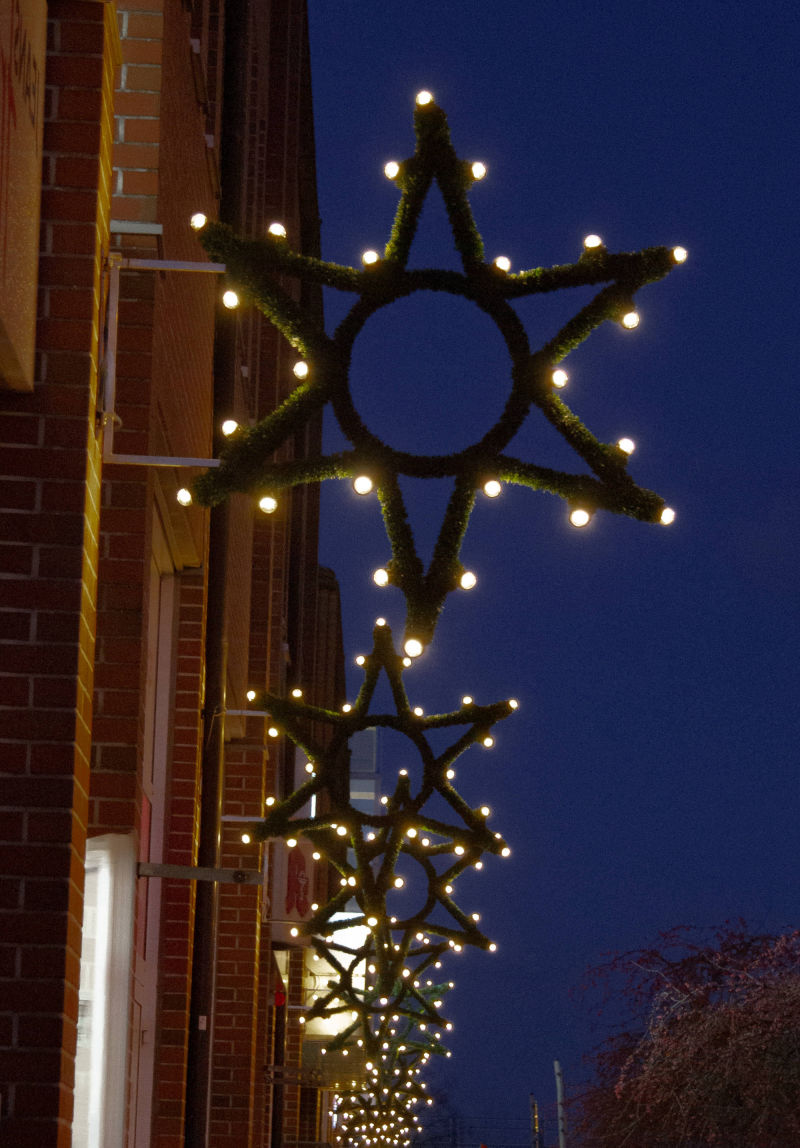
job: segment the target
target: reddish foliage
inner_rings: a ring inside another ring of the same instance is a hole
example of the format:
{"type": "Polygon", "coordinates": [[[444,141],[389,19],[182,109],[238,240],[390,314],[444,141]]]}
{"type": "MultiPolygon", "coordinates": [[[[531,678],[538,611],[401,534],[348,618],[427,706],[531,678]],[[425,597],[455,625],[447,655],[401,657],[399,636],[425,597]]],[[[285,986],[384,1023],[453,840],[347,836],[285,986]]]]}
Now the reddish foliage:
{"type": "Polygon", "coordinates": [[[800,1143],[800,932],[754,936],[741,924],[727,924],[706,940],[694,929],[677,929],[661,935],[659,945],[620,956],[593,972],[593,982],[605,985],[607,999],[622,999],[631,1012],[631,1027],[607,1039],[588,1058],[594,1078],[571,1102],[571,1142],[586,1148],[674,1148],[715,1144],[719,1148],[796,1148],[800,1143]]]}

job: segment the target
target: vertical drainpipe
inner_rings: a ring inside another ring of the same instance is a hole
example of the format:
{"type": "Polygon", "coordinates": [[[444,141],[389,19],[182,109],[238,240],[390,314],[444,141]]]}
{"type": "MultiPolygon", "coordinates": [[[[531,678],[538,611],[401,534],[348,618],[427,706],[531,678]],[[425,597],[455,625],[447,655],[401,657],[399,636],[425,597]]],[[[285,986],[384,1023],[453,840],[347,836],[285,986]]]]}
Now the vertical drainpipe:
{"type": "MultiPolygon", "coordinates": [[[[227,642],[225,622],[225,588],[227,568],[228,514],[227,505],[211,510],[209,554],[208,605],[205,662],[204,739],[201,759],[202,769],[198,866],[219,868],[221,859],[221,835],[224,782],[224,748],[227,658],[227,642]]],[[[219,884],[211,881],[198,881],[196,891],[186,1097],[185,1148],[206,1148],[209,1144],[213,1033],[218,932],[219,884]]]]}

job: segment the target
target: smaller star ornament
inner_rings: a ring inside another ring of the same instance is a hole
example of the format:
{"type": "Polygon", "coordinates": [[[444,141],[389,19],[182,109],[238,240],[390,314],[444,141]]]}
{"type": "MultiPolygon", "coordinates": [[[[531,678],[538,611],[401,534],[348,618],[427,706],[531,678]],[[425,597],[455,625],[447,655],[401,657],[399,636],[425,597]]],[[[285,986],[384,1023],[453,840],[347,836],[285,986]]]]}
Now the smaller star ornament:
{"type": "Polygon", "coordinates": [[[296,387],[276,410],[252,428],[236,430],[222,451],[220,465],[195,482],[198,500],[213,505],[238,490],[274,499],[287,487],[327,479],[348,479],[360,490],[377,492],[392,554],[384,569],[386,584],[399,588],[406,602],[405,642],[421,649],[430,642],[447,595],[466,584],[459,554],[478,490],[496,493],[507,482],[558,495],[568,503],[572,524],[584,526],[599,509],[650,522],[670,523],[675,515],[661,497],[636,485],[627,470],[632,443],[601,443],[565,404],[560,393],[567,376],[561,364],[602,322],[611,321],[631,329],[639,323],[633,297],[642,286],[661,279],[686,258],[685,248],[659,246],[632,253],[609,253],[599,236],[588,236],[577,262],[512,273],[505,257],[487,263],[467,193],[486,174],[484,165],[459,159],[452,145],[445,114],[428,92],[418,94],[415,115],[416,149],[409,159],[388,164],[385,171],[401,192],[392,230],[383,252],[367,252],[361,268],[346,267],[293,251],[282,225],[273,225],[263,239],[238,239],[225,224],[199,221],[194,225],[209,256],[223,262],[241,300],[257,306],[302,356],[295,367],[296,387]],[[451,454],[416,454],[394,449],[364,423],[353,400],[348,371],[355,340],[374,312],[418,291],[444,291],[472,302],[495,322],[508,350],[510,371],[505,405],[499,418],[472,445],[451,454]],[[428,569],[419,557],[399,481],[401,476],[452,480],[452,491],[428,569]],[[435,180],[441,191],[462,270],[408,269],[408,259],[424,201],[435,180]],[[511,303],[527,295],[598,285],[597,295],[536,350],[511,303]],[[587,467],[584,473],[563,472],[506,454],[512,439],[535,408],[563,437],[587,467]],[[328,405],[352,449],[288,462],[276,462],[276,452],[328,405]],[[347,292],[356,297],[350,310],[332,335],[327,335],[316,311],[304,309],[283,286],[286,277],[347,292]]]}

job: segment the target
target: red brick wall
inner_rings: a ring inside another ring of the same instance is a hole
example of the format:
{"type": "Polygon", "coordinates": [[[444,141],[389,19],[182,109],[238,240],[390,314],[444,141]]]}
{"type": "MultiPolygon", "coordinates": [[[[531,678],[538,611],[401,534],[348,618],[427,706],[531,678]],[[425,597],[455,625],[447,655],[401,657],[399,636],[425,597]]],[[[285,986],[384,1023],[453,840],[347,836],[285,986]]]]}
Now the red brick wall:
{"type": "Polygon", "coordinates": [[[2,1140],[19,1148],[69,1145],[76,1032],[82,897],[82,866],[87,823],[96,595],[100,463],[95,428],[102,261],[107,244],[110,188],[111,112],[117,45],[110,9],[101,3],[49,0],[38,332],[35,388],[31,396],[2,395],[3,463],[7,478],[2,489],[0,620],[4,639],[0,657],[0,805],[3,830],[0,861],[0,1076],[3,1098],[2,1140]]]}

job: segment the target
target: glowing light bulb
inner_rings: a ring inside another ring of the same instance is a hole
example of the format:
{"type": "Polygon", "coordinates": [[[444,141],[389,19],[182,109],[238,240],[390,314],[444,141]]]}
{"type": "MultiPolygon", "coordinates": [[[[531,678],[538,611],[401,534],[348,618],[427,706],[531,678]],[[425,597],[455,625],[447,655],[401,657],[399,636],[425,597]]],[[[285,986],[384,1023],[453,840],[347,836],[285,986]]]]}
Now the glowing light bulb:
{"type": "Polygon", "coordinates": [[[491,952],[495,952],[497,951],[497,947],[496,943],[490,943],[489,947],[489,951],[491,952]]]}
{"type": "Polygon", "coordinates": [[[292,837],[286,839],[286,844],[288,848],[294,848],[297,844],[297,839],[292,837]]]}
{"type": "Polygon", "coordinates": [[[417,706],[413,708],[413,714],[419,717],[423,716],[424,712],[423,707],[417,706]]]}
{"type": "Polygon", "coordinates": [[[479,809],[482,816],[487,817],[490,815],[490,808],[487,806],[483,806],[479,809]]]}
{"type": "Polygon", "coordinates": [[[482,739],[482,743],[484,747],[489,748],[493,747],[495,743],[495,740],[492,736],[488,735],[482,739]]]}
{"type": "Polygon", "coordinates": [[[630,330],[637,328],[640,322],[640,315],[634,310],[631,311],[622,316],[622,326],[630,330]]]}
{"type": "Polygon", "coordinates": [[[455,855],[459,856],[463,856],[465,852],[465,848],[461,845],[456,845],[454,848],[455,855]]]}
{"type": "Polygon", "coordinates": [[[355,664],[359,666],[363,666],[366,662],[366,657],[363,655],[358,655],[355,659],[355,664]]]}
{"type": "Polygon", "coordinates": [[[347,827],[343,825],[338,825],[336,831],[337,835],[342,836],[346,836],[348,831],[347,832],[347,827]]]}
{"type": "MultiPolygon", "coordinates": [[[[318,861],[321,859],[321,854],[317,851],[313,851],[312,856],[313,860],[318,861]]],[[[311,907],[314,908],[314,906],[311,907]]]]}
{"type": "Polygon", "coordinates": [[[477,922],[480,920],[480,914],[476,912],[470,915],[474,922],[477,922]]]}
{"type": "Polygon", "coordinates": [[[373,580],[377,586],[382,587],[386,586],[389,581],[389,572],[384,568],[378,568],[372,573],[373,580]]]}
{"type": "Polygon", "coordinates": [[[494,259],[494,265],[500,270],[507,273],[511,268],[511,261],[507,256],[501,255],[494,259]]]}
{"type": "Polygon", "coordinates": [[[276,738],[279,736],[279,731],[275,726],[270,726],[267,731],[269,737],[276,738]]]}
{"type": "Polygon", "coordinates": [[[660,515],[660,522],[665,525],[668,525],[674,522],[676,515],[674,509],[665,506],[660,515]]]}
{"type": "Polygon", "coordinates": [[[409,827],[406,831],[406,835],[410,838],[416,838],[417,834],[417,829],[413,827],[409,827]]]}
{"type": "Polygon", "coordinates": [[[192,493],[186,488],[180,488],[176,494],[176,499],[181,506],[188,506],[192,504],[192,493]]]}
{"type": "Polygon", "coordinates": [[[287,234],[285,226],[279,222],[272,222],[268,228],[268,234],[281,238],[285,238],[287,234]]]}
{"type": "Polygon", "coordinates": [[[412,663],[412,659],[406,656],[402,659],[402,663],[407,669],[412,663]]]}
{"type": "Polygon", "coordinates": [[[487,173],[486,165],[480,161],[476,161],[471,164],[471,172],[474,180],[479,181],[485,177],[487,173]]]}
{"type": "Polygon", "coordinates": [[[460,578],[459,583],[462,589],[468,590],[475,587],[477,583],[477,577],[472,571],[464,571],[460,578]]]}
{"type": "Polygon", "coordinates": [[[685,262],[688,256],[688,252],[687,249],[681,246],[677,246],[672,249],[672,257],[676,263],[681,263],[685,262]]]}
{"type": "MultiPolygon", "coordinates": [[[[373,916],[367,918],[367,924],[369,927],[373,927],[377,926],[378,922],[377,918],[373,916]]],[[[373,971],[375,970],[370,970],[373,971]]]]}
{"type": "Polygon", "coordinates": [[[376,264],[380,258],[378,252],[373,249],[368,249],[362,253],[361,259],[363,264],[366,266],[370,266],[376,264]]]}
{"type": "Polygon", "coordinates": [[[403,887],[405,883],[404,879],[401,877],[396,877],[394,881],[394,887],[398,889],[403,887]]]}
{"type": "Polygon", "coordinates": [[[558,388],[561,389],[566,386],[569,378],[568,373],[560,368],[553,371],[551,377],[553,385],[558,388]]]}
{"type": "Polygon", "coordinates": [[[518,700],[514,698],[508,699],[508,704],[510,709],[515,710],[518,708],[519,704],[518,700]]]}
{"type": "Polygon", "coordinates": [[[509,847],[504,847],[501,851],[501,856],[504,857],[509,857],[511,853],[511,851],[509,847]]]}
{"type": "Polygon", "coordinates": [[[278,504],[277,500],[272,496],[263,496],[259,501],[258,506],[261,511],[266,514],[274,513],[277,508],[278,504]]]}
{"type": "Polygon", "coordinates": [[[202,231],[202,230],[208,222],[208,215],[203,215],[202,211],[196,211],[189,221],[189,225],[193,231],[202,231]]]}
{"type": "Polygon", "coordinates": [[[626,454],[631,455],[635,449],[635,442],[631,439],[627,437],[622,437],[617,443],[618,448],[626,454]]]}
{"type": "Polygon", "coordinates": [[[378,617],[375,622],[376,627],[382,627],[386,626],[386,619],[382,617],[378,617]]]}
{"type": "Polygon", "coordinates": [[[579,528],[586,526],[591,521],[591,515],[585,508],[576,508],[570,513],[569,520],[572,525],[579,528]]]}
{"type": "Polygon", "coordinates": [[[305,766],[305,771],[309,774],[313,775],[314,771],[314,767],[311,762],[307,762],[305,766]]]}
{"type": "Polygon", "coordinates": [[[461,700],[463,706],[468,706],[472,704],[474,699],[471,695],[464,695],[461,700]]]}
{"type": "Polygon", "coordinates": [[[237,293],[232,290],[226,290],[222,297],[222,304],[228,309],[233,309],[239,306],[239,298],[237,293]]]}
{"type": "Polygon", "coordinates": [[[404,644],[405,653],[412,659],[418,657],[422,654],[424,648],[422,643],[417,639],[412,637],[407,639],[404,644]]]}
{"type": "Polygon", "coordinates": [[[367,475],[358,475],[353,482],[353,488],[356,493],[360,495],[365,495],[370,493],[373,488],[373,483],[371,478],[367,475]]]}
{"type": "Polygon", "coordinates": [[[593,233],[586,236],[583,241],[583,247],[589,250],[598,248],[603,245],[602,238],[598,235],[593,233]]]}
{"type": "Polygon", "coordinates": [[[233,434],[237,430],[239,425],[237,421],[233,419],[225,419],[221,425],[221,433],[227,437],[233,434]]]}
{"type": "Polygon", "coordinates": [[[388,161],[384,166],[384,174],[389,179],[395,179],[399,173],[400,169],[399,163],[395,161],[388,161]]]}
{"type": "Polygon", "coordinates": [[[292,370],[294,375],[299,379],[306,379],[309,374],[309,366],[307,362],[300,360],[294,364],[292,370]]]}
{"type": "Polygon", "coordinates": [[[241,840],[243,844],[248,844],[251,842],[251,838],[250,834],[245,832],[241,834],[241,840]]]}
{"type": "Polygon", "coordinates": [[[294,927],[290,929],[290,935],[296,938],[299,934],[299,930],[295,927],[294,927]]]}
{"type": "Polygon", "coordinates": [[[501,493],[502,487],[501,483],[497,480],[491,479],[484,484],[483,489],[487,497],[492,498],[496,498],[501,493]]]}
{"type": "Polygon", "coordinates": [[[349,703],[342,704],[342,712],[347,713],[351,712],[353,706],[349,703]]]}
{"type": "Polygon", "coordinates": [[[432,93],[427,90],[421,90],[416,94],[415,101],[418,106],[426,106],[432,103],[434,98],[432,93]]]}
{"type": "Polygon", "coordinates": [[[301,698],[303,693],[302,689],[296,687],[291,690],[291,696],[294,698],[301,698]]]}
{"type": "Polygon", "coordinates": [[[276,800],[274,796],[268,796],[265,800],[265,804],[269,807],[273,806],[276,800]]]}
{"type": "Polygon", "coordinates": [[[254,701],[256,696],[256,691],[252,689],[247,691],[246,696],[248,701],[254,701]]]}
{"type": "Polygon", "coordinates": [[[452,780],[455,778],[456,774],[454,769],[451,768],[447,770],[445,775],[448,780],[452,780]]]}

